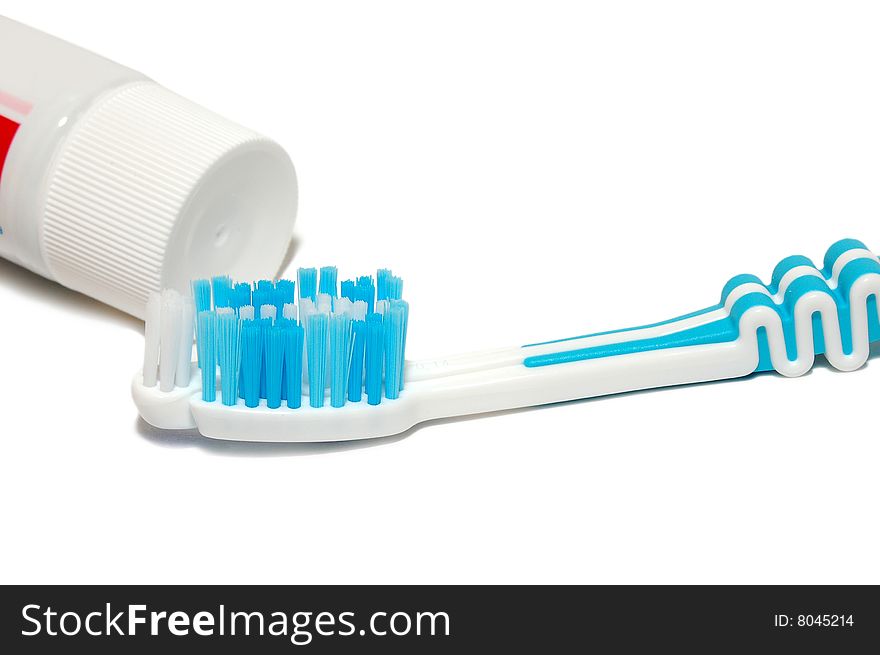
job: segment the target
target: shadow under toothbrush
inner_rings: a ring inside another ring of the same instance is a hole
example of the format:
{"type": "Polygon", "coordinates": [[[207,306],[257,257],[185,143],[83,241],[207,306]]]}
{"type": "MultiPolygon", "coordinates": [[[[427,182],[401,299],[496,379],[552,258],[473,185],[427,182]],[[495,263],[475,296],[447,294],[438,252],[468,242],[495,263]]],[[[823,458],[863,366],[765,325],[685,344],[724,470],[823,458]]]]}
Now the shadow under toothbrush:
{"type": "Polygon", "coordinates": [[[61,285],[7,260],[0,258],[0,285],[10,288],[21,295],[42,300],[65,309],[94,316],[136,331],[143,333],[143,322],[136,318],[90,297],[61,285]]]}
{"type": "MultiPolygon", "coordinates": [[[[418,424],[399,434],[383,437],[346,441],[309,443],[297,442],[263,442],[222,440],[205,437],[196,430],[172,431],[155,428],[138,416],[136,428],[139,435],[156,445],[171,448],[199,448],[215,455],[239,457],[261,457],[321,455],[374,447],[387,446],[403,440],[426,428],[434,426],[478,420],[495,416],[513,415],[523,412],[550,409],[557,405],[599,402],[619,395],[634,396],[675,390],[677,386],[646,389],[616,394],[478,414],[429,420],[418,424]]],[[[783,376],[770,371],[742,377],[682,385],[683,387],[717,385],[746,381],[757,375],[772,375],[784,381],[783,376]]],[[[820,368],[836,373],[844,373],[829,364],[823,356],[817,356],[813,367],[805,375],[811,375],[814,369],[820,368]]],[[[880,342],[871,344],[869,360],[863,368],[869,366],[871,359],[880,356],[880,342]]]]}

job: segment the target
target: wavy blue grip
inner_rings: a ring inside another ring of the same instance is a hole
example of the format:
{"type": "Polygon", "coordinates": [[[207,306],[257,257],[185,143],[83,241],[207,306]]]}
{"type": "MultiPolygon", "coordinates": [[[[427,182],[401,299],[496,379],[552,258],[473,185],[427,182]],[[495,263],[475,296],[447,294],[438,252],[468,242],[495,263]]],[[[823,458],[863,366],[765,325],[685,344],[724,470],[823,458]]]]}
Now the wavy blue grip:
{"type": "MultiPolygon", "coordinates": [[[[867,316],[867,341],[880,341],[880,324],[876,293],[868,294],[864,307],[850,308],[851,291],[858,280],[870,275],[880,282],[880,263],[861,241],[843,238],[828,249],[820,271],[809,258],[798,255],[786,257],[774,268],[770,284],[765,284],[755,275],[745,274],[732,277],[724,287],[718,304],[671,320],[638,327],[527,345],[526,349],[539,349],[544,352],[525,357],[523,364],[529,368],[664,349],[730,342],[739,339],[744,317],[757,307],[768,307],[779,316],[787,359],[792,362],[798,360],[795,308],[807,296],[813,304],[817,303],[817,292],[830,297],[836,310],[840,343],[832,344],[846,356],[854,350],[854,312],[865,311],[867,316]]],[[[826,353],[826,331],[828,327],[818,310],[810,314],[813,355],[826,353]]],[[[755,333],[758,342],[759,360],[755,371],[774,369],[766,328],[760,326],[755,333]]]]}

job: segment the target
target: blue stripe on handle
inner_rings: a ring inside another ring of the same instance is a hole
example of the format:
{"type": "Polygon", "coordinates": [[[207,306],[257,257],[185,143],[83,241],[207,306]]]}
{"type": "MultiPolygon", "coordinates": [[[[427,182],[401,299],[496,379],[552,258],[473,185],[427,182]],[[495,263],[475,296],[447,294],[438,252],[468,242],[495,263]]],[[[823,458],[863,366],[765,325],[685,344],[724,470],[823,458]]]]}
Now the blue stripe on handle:
{"type": "Polygon", "coordinates": [[[737,338],[738,332],[729,319],[722,319],[713,322],[664,336],[610,344],[528,357],[523,362],[528,367],[534,367],[627,354],[670,348],[732,341],[737,338]]]}
{"type": "Polygon", "coordinates": [[[623,333],[662,326],[698,316],[704,314],[720,309],[724,304],[718,304],[680,316],[660,322],[633,327],[612,330],[553,340],[528,344],[522,347],[526,348],[557,343],[562,343],[586,338],[618,333],[623,333]]]}

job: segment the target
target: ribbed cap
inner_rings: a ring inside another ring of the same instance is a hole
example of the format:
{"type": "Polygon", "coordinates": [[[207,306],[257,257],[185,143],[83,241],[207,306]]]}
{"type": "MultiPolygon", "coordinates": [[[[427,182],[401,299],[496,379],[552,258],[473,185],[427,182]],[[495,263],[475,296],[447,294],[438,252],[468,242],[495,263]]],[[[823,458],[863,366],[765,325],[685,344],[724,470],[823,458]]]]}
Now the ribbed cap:
{"type": "Polygon", "coordinates": [[[285,253],[296,209],[296,180],[289,158],[277,144],[221,117],[150,81],[125,86],[102,97],[76,124],[60,152],[50,178],[43,222],[42,242],[48,268],[60,283],[142,318],[149,292],[168,286],[185,287],[190,277],[223,273],[256,277],[276,275],[285,253]]]}

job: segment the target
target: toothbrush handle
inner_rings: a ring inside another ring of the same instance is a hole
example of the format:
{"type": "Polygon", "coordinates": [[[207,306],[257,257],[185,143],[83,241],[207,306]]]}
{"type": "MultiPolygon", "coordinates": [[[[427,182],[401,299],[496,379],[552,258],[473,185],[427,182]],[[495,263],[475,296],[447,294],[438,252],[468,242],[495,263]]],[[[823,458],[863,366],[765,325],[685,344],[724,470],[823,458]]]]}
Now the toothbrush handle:
{"type": "Polygon", "coordinates": [[[412,393],[425,400],[418,405],[423,409],[421,420],[488,412],[588,398],[646,389],[741,377],[753,372],[758,361],[758,349],[746,340],[712,344],[653,350],[627,355],[588,359],[542,366],[508,366],[437,378],[412,385],[412,393]]]}
{"type": "Polygon", "coordinates": [[[659,343],[690,343],[692,334],[685,332],[693,327],[725,316],[718,306],[714,306],[687,315],[661,322],[642,326],[538,343],[456,355],[436,359],[407,362],[406,381],[416,381],[469,373],[523,363],[528,358],[551,356],[560,353],[586,349],[606,347],[620,349],[623,344],[646,342],[653,339],[659,343]],[[685,333],[683,338],[674,336],[685,333]]]}
{"type": "Polygon", "coordinates": [[[769,286],[750,274],[733,277],[724,288],[719,304],[666,322],[641,327],[476,354],[410,364],[406,375],[414,390],[432,394],[431,418],[536,405],[644,389],[739,377],[758,371],[775,370],[788,377],[800,376],[812,367],[816,354],[823,354],[832,366],[846,372],[862,367],[869,355],[871,342],[880,340],[880,316],[877,299],[880,295],[880,260],[860,242],[848,239],[834,244],[827,253],[822,271],[803,256],[787,257],[776,266],[769,286]]]}

